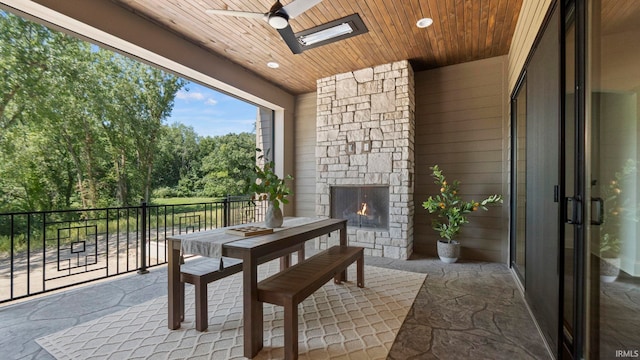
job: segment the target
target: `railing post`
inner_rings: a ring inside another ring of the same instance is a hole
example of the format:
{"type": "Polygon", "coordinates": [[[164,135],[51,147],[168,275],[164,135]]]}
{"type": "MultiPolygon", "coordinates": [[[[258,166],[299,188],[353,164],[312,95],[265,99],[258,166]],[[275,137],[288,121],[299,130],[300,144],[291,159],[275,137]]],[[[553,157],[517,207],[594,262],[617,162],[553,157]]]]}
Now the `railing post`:
{"type": "Polygon", "coordinates": [[[229,195],[227,195],[223,200],[223,227],[225,227],[229,226],[229,195]]]}
{"type": "Polygon", "coordinates": [[[138,269],[138,274],[145,274],[149,272],[147,269],[147,209],[147,204],[144,198],[141,202],[141,215],[142,219],[141,224],[141,249],[140,247],[141,255],[141,266],[139,270],[138,269]]]}

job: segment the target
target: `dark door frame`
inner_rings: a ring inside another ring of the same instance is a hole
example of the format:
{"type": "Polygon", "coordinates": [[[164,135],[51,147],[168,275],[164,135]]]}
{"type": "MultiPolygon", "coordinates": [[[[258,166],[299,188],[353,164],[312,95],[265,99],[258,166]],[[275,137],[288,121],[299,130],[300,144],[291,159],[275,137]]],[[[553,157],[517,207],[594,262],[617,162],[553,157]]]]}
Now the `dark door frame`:
{"type": "MultiPolygon", "coordinates": [[[[515,194],[516,169],[514,144],[516,135],[514,111],[517,105],[516,98],[519,93],[521,84],[525,80],[531,59],[555,11],[560,10],[561,24],[558,52],[561,56],[560,99],[560,149],[559,156],[560,172],[559,187],[560,211],[558,238],[560,244],[557,259],[561,276],[563,276],[565,267],[564,254],[564,224],[568,221],[567,212],[569,203],[574,204],[570,212],[575,229],[574,234],[574,260],[573,264],[574,284],[574,307],[572,343],[566,349],[563,328],[564,310],[562,306],[564,293],[563,281],[560,281],[558,290],[560,298],[559,307],[559,317],[557,322],[558,340],[557,348],[552,349],[558,358],[583,358],[586,350],[586,306],[585,302],[586,250],[586,222],[582,219],[589,219],[589,202],[584,200],[586,195],[586,120],[586,83],[587,5],[585,1],[568,0],[558,1],[554,0],[548,10],[518,79],[510,95],[512,148],[511,149],[511,195],[515,194]],[[564,157],[565,135],[564,122],[568,120],[565,116],[565,72],[567,67],[565,52],[568,9],[574,6],[575,36],[575,100],[574,104],[575,124],[575,159],[574,194],[566,194],[564,183],[566,179],[565,172],[566,161],[564,157]]],[[[515,251],[514,243],[516,235],[514,214],[517,209],[517,199],[512,196],[510,204],[511,209],[510,228],[510,266],[514,269],[515,251]]],[[[514,271],[521,283],[523,279],[514,271]]]]}

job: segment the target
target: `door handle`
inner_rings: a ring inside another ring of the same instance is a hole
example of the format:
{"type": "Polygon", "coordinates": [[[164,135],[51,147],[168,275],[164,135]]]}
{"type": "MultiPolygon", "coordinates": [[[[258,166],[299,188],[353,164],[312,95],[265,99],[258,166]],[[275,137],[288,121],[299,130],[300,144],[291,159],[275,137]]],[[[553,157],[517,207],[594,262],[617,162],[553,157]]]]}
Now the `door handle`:
{"type": "Polygon", "coordinates": [[[591,198],[592,212],[592,214],[596,214],[595,219],[594,221],[593,216],[590,222],[591,225],[602,225],[604,221],[604,201],[601,197],[597,197],[595,198],[591,198]]]}
{"type": "Polygon", "coordinates": [[[565,221],[567,224],[580,225],[582,224],[581,213],[581,201],[579,196],[575,197],[565,197],[565,221]]]}

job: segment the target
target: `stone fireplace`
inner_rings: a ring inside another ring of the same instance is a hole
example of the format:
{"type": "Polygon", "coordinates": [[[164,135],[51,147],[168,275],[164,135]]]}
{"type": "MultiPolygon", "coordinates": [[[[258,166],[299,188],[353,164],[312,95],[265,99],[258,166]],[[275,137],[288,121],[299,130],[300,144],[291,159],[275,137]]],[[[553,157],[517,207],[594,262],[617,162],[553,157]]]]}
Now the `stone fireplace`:
{"type": "MultiPolygon", "coordinates": [[[[364,247],[366,255],[405,259],[410,256],[413,246],[413,218],[414,210],[413,195],[415,110],[413,72],[407,60],[331,76],[317,81],[316,163],[317,167],[316,188],[316,214],[323,217],[348,218],[348,244],[364,247]]],[[[335,244],[339,240],[325,237],[319,240],[318,247],[323,249],[335,244]]]]}
{"type": "Polygon", "coordinates": [[[331,191],[330,203],[331,205],[331,218],[347,219],[347,226],[365,229],[388,230],[389,220],[389,190],[388,186],[332,186],[331,191]]]}

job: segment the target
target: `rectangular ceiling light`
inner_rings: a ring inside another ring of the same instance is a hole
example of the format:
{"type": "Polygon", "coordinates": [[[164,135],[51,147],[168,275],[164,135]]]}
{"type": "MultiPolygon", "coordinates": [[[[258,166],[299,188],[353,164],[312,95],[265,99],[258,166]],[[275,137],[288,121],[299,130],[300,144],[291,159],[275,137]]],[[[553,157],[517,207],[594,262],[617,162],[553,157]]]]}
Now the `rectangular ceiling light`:
{"type": "Polygon", "coordinates": [[[358,14],[353,14],[346,17],[339,19],[317,26],[313,28],[296,33],[295,35],[303,51],[312,48],[324,45],[351,37],[368,32],[368,30],[364,23],[358,14]]]}
{"type": "Polygon", "coordinates": [[[342,23],[342,24],[332,27],[307,35],[301,35],[298,39],[301,45],[306,46],[312,45],[317,43],[331,39],[339,36],[351,33],[354,31],[348,23],[342,23]]]}

